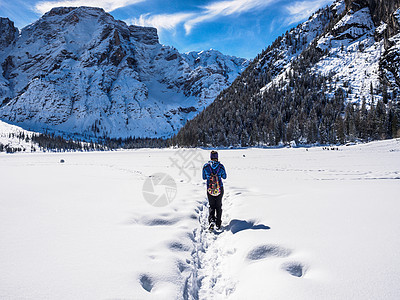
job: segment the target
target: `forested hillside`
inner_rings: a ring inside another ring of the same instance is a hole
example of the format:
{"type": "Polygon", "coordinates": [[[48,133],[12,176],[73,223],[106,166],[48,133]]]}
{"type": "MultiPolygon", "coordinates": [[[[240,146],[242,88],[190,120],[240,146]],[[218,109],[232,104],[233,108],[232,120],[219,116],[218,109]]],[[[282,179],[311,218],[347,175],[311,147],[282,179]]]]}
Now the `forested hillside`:
{"type": "Polygon", "coordinates": [[[316,12],[310,19],[279,38],[259,55],[232,85],[221,93],[212,104],[182,129],[174,139],[174,143],[183,146],[240,146],[289,144],[340,143],[357,140],[370,140],[391,138],[400,136],[400,119],[398,67],[400,43],[399,24],[399,1],[395,1],[383,9],[381,1],[337,1],[331,6],[316,12]],[[310,42],[310,23],[318,34],[310,42]]]}

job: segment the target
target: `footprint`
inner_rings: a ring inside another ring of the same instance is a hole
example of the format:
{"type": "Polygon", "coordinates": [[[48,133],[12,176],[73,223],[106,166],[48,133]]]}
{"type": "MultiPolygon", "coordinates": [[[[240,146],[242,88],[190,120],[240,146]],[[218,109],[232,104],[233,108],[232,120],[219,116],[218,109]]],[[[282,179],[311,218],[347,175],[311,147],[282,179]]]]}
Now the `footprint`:
{"type": "Polygon", "coordinates": [[[166,226],[173,225],[179,222],[179,219],[177,218],[167,219],[169,218],[152,218],[154,219],[148,218],[144,218],[140,221],[145,225],[150,226],[166,226]]]}
{"type": "Polygon", "coordinates": [[[154,284],[152,280],[148,275],[144,274],[143,273],[140,277],[140,282],[143,288],[144,289],[148,292],[151,292],[152,288],[153,288],[154,284]]]}
{"type": "Polygon", "coordinates": [[[286,257],[290,255],[291,254],[291,250],[281,247],[277,245],[269,244],[265,245],[262,245],[255,248],[248,253],[247,258],[250,260],[258,260],[263,259],[267,257],[286,257]]]}
{"type": "Polygon", "coordinates": [[[189,239],[193,242],[195,242],[195,232],[188,232],[187,235],[189,239]]]}
{"type": "Polygon", "coordinates": [[[138,219],[139,218],[131,218],[123,222],[124,225],[135,225],[139,224],[138,219]]]}
{"type": "Polygon", "coordinates": [[[177,242],[176,241],[171,243],[170,243],[168,247],[169,247],[170,250],[175,251],[189,251],[190,249],[187,245],[181,244],[183,243],[177,242]]]}
{"type": "Polygon", "coordinates": [[[228,255],[232,255],[235,254],[237,249],[235,248],[229,248],[231,249],[227,249],[225,253],[228,255]]]}
{"type": "Polygon", "coordinates": [[[177,261],[177,266],[180,272],[181,273],[182,273],[189,268],[190,268],[190,266],[188,262],[185,265],[185,263],[181,261],[177,261]]]}
{"type": "Polygon", "coordinates": [[[290,262],[282,265],[282,269],[286,271],[291,275],[297,277],[301,277],[304,275],[305,271],[305,267],[302,263],[296,262],[290,262]]]}

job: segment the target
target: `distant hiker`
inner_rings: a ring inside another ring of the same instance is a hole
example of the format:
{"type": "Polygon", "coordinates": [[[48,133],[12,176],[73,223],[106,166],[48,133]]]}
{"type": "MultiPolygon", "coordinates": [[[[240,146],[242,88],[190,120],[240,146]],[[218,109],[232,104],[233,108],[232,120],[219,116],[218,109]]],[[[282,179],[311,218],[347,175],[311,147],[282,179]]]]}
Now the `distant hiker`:
{"type": "Polygon", "coordinates": [[[218,151],[211,151],[210,158],[211,160],[203,166],[202,177],[203,175],[203,180],[207,180],[207,193],[209,204],[209,216],[208,220],[210,225],[210,230],[213,230],[215,224],[218,230],[221,226],[222,206],[222,199],[224,191],[222,179],[226,179],[227,177],[226,172],[224,167],[218,160],[218,151]]]}

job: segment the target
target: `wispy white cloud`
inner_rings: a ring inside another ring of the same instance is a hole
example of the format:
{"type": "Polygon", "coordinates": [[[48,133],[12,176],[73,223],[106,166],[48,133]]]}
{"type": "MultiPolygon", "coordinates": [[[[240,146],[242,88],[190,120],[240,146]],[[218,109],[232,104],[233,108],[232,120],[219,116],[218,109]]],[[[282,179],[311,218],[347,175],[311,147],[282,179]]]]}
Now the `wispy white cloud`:
{"type": "Polygon", "coordinates": [[[198,15],[198,16],[189,20],[185,22],[184,26],[187,34],[191,32],[192,28],[197,25],[204,22],[208,22],[222,16],[227,16],[235,14],[239,14],[255,10],[264,8],[272,4],[281,1],[279,0],[229,0],[227,1],[220,1],[214,2],[202,7],[202,11],[198,15]]]}
{"type": "Polygon", "coordinates": [[[269,33],[271,34],[275,31],[277,23],[277,19],[276,18],[272,20],[269,26],[269,33]]]}
{"type": "Polygon", "coordinates": [[[289,16],[286,20],[286,22],[290,25],[305,20],[317,10],[320,8],[333,2],[333,0],[313,0],[309,1],[298,1],[285,6],[285,8],[289,14],[289,16]]]}
{"type": "Polygon", "coordinates": [[[275,0],[231,0],[227,1],[220,1],[211,3],[203,7],[208,15],[229,15],[246,12],[252,10],[262,8],[269,5],[274,2],[278,2],[275,0]]]}
{"type": "Polygon", "coordinates": [[[21,29],[29,23],[36,21],[37,15],[33,12],[33,8],[30,3],[26,3],[26,1],[22,0],[4,1],[0,0],[0,17],[6,17],[13,21],[18,28],[21,29]]]}
{"type": "Polygon", "coordinates": [[[239,14],[255,10],[264,8],[274,3],[281,1],[282,0],[227,0],[225,1],[216,1],[204,6],[199,6],[199,11],[195,12],[182,13],[153,15],[147,14],[142,15],[138,18],[127,20],[128,23],[136,25],[147,26],[152,26],[161,29],[174,30],[179,24],[183,24],[187,35],[189,34],[195,26],[201,23],[209,22],[218,18],[235,14],[239,14]]]}
{"type": "Polygon", "coordinates": [[[140,26],[148,26],[155,27],[160,30],[164,29],[171,30],[175,29],[177,25],[182,23],[193,17],[196,14],[192,13],[176,13],[174,14],[164,14],[154,15],[146,14],[142,15],[138,18],[133,18],[126,21],[127,23],[140,26]]]}
{"type": "Polygon", "coordinates": [[[35,6],[35,10],[40,13],[43,14],[55,7],[73,7],[84,6],[99,7],[103,8],[106,12],[112,11],[119,8],[134,4],[145,1],[146,0],[63,0],[59,1],[42,1],[38,2],[35,6]]]}

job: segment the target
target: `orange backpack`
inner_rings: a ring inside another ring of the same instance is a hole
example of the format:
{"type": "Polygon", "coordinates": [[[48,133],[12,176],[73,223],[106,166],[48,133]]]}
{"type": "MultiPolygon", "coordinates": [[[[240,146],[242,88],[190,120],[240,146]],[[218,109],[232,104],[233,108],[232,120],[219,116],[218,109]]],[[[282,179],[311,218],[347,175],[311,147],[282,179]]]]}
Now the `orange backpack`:
{"type": "Polygon", "coordinates": [[[208,188],[207,190],[209,194],[213,196],[217,196],[220,195],[221,191],[221,188],[219,182],[218,175],[217,175],[220,169],[220,167],[219,165],[215,173],[213,173],[213,169],[212,169],[211,165],[209,165],[210,169],[210,173],[211,173],[208,184],[208,188]]]}

